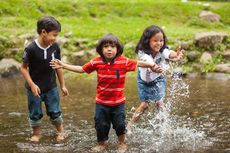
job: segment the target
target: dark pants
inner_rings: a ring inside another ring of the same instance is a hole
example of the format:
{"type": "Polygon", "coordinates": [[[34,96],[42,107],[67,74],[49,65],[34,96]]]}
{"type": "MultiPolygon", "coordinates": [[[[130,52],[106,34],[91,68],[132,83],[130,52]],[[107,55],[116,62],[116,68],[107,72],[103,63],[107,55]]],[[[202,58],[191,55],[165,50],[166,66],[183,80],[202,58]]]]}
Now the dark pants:
{"type": "Polygon", "coordinates": [[[42,101],[44,101],[46,108],[46,112],[50,119],[53,124],[62,123],[63,121],[62,117],[61,112],[59,101],[60,101],[59,95],[57,87],[55,87],[49,91],[40,95],[40,97],[35,97],[30,89],[29,91],[28,89],[28,99],[29,117],[29,121],[31,126],[34,127],[41,126],[41,119],[43,116],[42,105],[42,101]]]}
{"type": "Polygon", "coordinates": [[[110,128],[111,122],[113,126],[113,130],[114,128],[118,137],[119,136],[126,133],[125,120],[125,113],[124,104],[122,104],[118,106],[106,106],[98,104],[96,104],[95,124],[95,128],[97,132],[97,141],[99,142],[108,140],[108,136],[110,128]]]}

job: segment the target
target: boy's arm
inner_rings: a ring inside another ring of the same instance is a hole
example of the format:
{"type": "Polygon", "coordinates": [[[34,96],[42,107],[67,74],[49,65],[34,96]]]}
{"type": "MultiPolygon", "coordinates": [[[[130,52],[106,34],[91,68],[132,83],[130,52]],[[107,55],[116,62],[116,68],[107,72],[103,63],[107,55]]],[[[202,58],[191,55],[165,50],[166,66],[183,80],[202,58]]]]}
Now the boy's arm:
{"type": "Polygon", "coordinates": [[[20,70],[24,78],[30,87],[32,92],[33,92],[34,96],[38,96],[39,97],[40,92],[41,94],[39,87],[35,84],[31,78],[29,73],[28,70],[28,64],[24,63],[22,63],[20,67],[20,70]]]}
{"type": "Polygon", "coordinates": [[[156,64],[154,62],[154,64],[143,61],[137,61],[137,65],[138,67],[151,68],[151,70],[157,73],[163,73],[164,70],[156,64]]]}
{"type": "Polygon", "coordinates": [[[68,96],[69,94],[67,88],[66,88],[63,74],[63,70],[61,69],[56,69],[56,71],[58,78],[59,82],[62,92],[63,96],[68,96]]]}
{"type": "Polygon", "coordinates": [[[54,60],[53,60],[50,62],[50,66],[54,69],[58,69],[62,68],[75,72],[80,73],[84,73],[84,69],[83,71],[82,66],[75,65],[77,66],[73,65],[72,65],[64,63],[57,59],[54,60]]]}

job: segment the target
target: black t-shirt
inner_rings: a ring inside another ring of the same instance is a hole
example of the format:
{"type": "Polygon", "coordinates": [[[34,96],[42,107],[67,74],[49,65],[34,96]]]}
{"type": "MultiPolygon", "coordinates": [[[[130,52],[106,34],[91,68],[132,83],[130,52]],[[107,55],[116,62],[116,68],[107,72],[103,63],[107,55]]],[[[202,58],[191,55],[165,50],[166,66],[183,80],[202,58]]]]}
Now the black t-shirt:
{"type": "MultiPolygon", "coordinates": [[[[37,40],[35,40],[25,48],[23,56],[23,63],[27,63],[29,68],[29,73],[34,83],[40,88],[41,92],[42,93],[46,92],[53,88],[57,86],[56,83],[56,77],[55,70],[53,70],[49,63],[52,59],[57,58],[55,59],[60,59],[60,49],[57,43],[55,43],[45,49],[40,46],[37,40]]],[[[31,89],[30,88],[27,82],[26,83],[25,85],[27,89],[31,89]]]]}

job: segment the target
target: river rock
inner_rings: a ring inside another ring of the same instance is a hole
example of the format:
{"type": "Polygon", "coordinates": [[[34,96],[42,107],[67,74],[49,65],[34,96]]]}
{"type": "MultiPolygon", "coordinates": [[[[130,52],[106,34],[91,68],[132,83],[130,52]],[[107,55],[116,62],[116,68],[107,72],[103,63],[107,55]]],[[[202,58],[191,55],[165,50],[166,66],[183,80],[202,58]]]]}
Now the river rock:
{"type": "Polygon", "coordinates": [[[196,51],[188,51],[190,52],[186,52],[186,57],[187,55],[188,61],[190,61],[191,62],[196,60],[197,59],[198,59],[201,54],[200,52],[196,51]]]}
{"type": "Polygon", "coordinates": [[[201,55],[200,62],[200,63],[205,64],[209,63],[212,59],[212,55],[210,53],[206,52],[205,52],[201,55]]]}
{"type": "Polygon", "coordinates": [[[181,41],[180,43],[180,47],[185,50],[188,50],[190,47],[189,43],[185,41],[181,41]]]}
{"type": "Polygon", "coordinates": [[[83,51],[80,51],[76,52],[71,55],[71,60],[70,58],[71,62],[72,63],[78,65],[83,65],[86,61],[87,60],[86,57],[85,51],[81,50],[83,51]]]}
{"type": "Polygon", "coordinates": [[[61,46],[63,46],[68,43],[68,38],[64,37],[58,37],[57,39],[57,43],[61,46]]]}
{"type": "Polygon", "coordinates": [[[219,15],[214,13],[210,11],[205,11],[207,10],[203,11],[199,14],[199,18],[202,20],[210,22],[219,22],[220,18],[220,16],[219,15]]]}
{"type": "Polygon", "coordinates": [[[220,64],[216,65],[215,70],[217,72],[226,73],[230,73],[230,64],[226,63],[224,64],[220,64]]]}
{"type": "Polygon", "coordinates": [[[227,60],[230,60],[230,49],[226,50],[223,54],[223,58],[227,60]]]}
{"type": "Polygon", "coordinates": [[[8,77],[15,74],[19,73],[20,63],[19,63],[13,59],[5,58],[1,60],[0,63],[0,76],[3,77],[8,77]]]}
{"type": "Polygon", "coordinates": [[[204,78],[208,79],[219,80],[225,81],[230,79],[229,74],[223,73],[209,73],[205,75],[204,78]]]}
{"type": "Polygon", "coordinates": [[[214,49],[214,48],[225,40],[226,40],[228,36],[227,33],[221,32],[204,32],[200,33],[196,33],[195,36],[194,42],[196,46],[202,48],[207,49],[211,50],[209,49],[214,49]]]}

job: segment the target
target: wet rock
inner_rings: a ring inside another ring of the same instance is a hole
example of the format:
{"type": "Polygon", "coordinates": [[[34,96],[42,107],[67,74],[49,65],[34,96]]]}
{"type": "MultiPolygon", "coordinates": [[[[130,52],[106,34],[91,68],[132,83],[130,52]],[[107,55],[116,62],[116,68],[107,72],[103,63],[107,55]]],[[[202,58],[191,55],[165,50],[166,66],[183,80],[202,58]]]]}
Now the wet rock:
{"type": "Polygon", "coordinates": [[[228,36],[227,33],[221,32],[204,32],[202,33],[196,33],[195,36],[194,42],[196,46],[201,48],[208,49],[213,49],[218,45],[222,43],[225,39],[227,39],[228,36]]]}
{"type": "Polygon", "coordinates": [[[210,11],[203,11],[199,14],[199,18],[202,20],[210,22],[219,22],[220,20],[220,16],[217,14],[210,11]]]}
{"type": "Polygon", "coordinates": [[[19,63],[13,59],[4,58],[4,60],[3,58],[0,62],[0,76],[3,77],[8,77],[15,74],[18,74],[19,72],[20,63],[19,63]]]}

